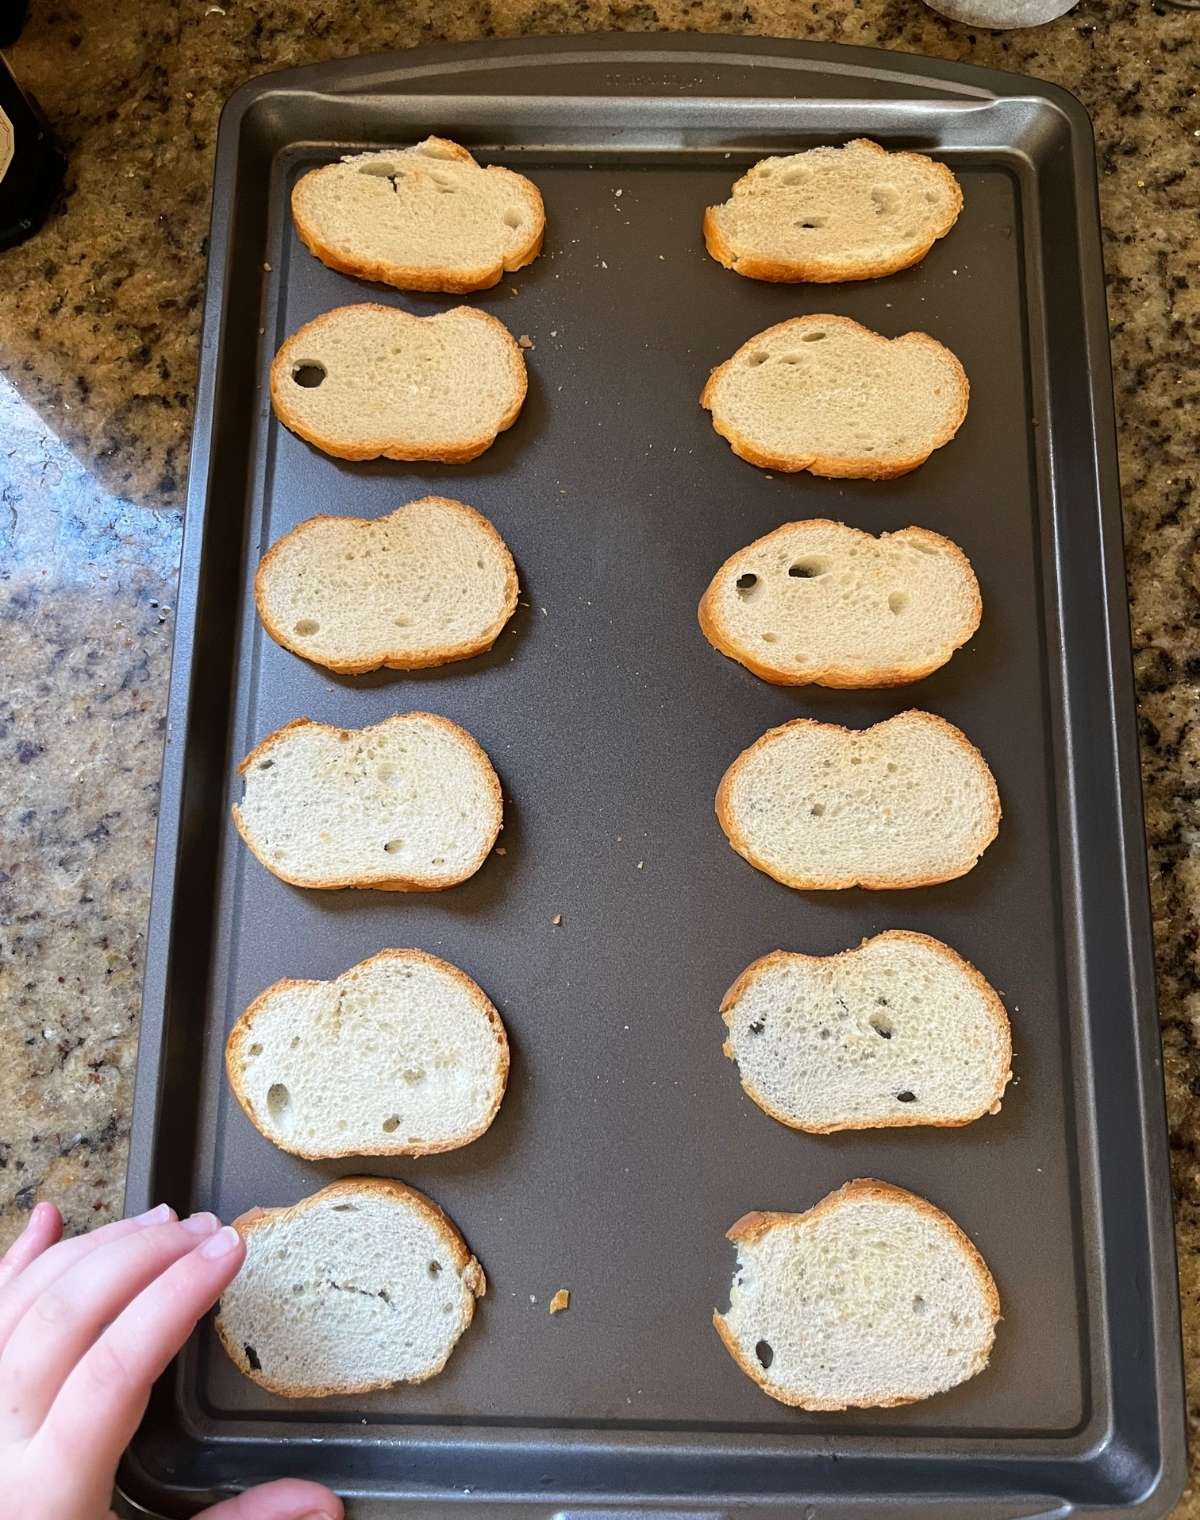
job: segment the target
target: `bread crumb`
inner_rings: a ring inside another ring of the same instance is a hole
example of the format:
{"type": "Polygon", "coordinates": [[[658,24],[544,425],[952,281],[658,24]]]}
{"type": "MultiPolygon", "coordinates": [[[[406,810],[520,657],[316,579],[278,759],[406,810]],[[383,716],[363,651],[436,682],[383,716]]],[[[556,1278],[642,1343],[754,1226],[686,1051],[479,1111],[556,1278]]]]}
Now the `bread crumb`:
{"type": "Polygon", "coordinates": [[[561,926],[562,922],[562,913],[557,913],[551,919],[552,926],[561,926]]]}
{"type": "Polygon", "coordinates": [[[537,1300],[536,1295],[530,1294],[529,1297],[531,1304],[536,1304],[537,1300]]]}
{"type": "Polygon", "coordinates": [[[637,863],[637,869],[642,870],[644,866],[644,861],[639,860],[637,863]]]}
{"type": "Polygon", "coordinates": [[[517,341],[520,348],[524,350],[533,350],[535,345],[528,334],[523,333],[519,336],[517,341]]]}
{"type": "Polygon", "coordinates": [[[617,188],[614,192],[615,196],[619,198],[623,193],[623,188],[617,188]]]}
{"type": "Polygon", "coordinates": [[[272,272],[272,265],[268,262],[264,262],[262,267],[265,272],[272,272]]]}
{"type": "Polygon", "coordinates": [[[553,1296],[550,1302],[548,1311],[552,1316],[570,1308],[570,1290],[560,1288],[553,1296]]]}
{"type": "Polygon", "coordinates": [[[506,847],[501,846],[497,846],[494,853],[501,856],[507,855],[506,847]]]}

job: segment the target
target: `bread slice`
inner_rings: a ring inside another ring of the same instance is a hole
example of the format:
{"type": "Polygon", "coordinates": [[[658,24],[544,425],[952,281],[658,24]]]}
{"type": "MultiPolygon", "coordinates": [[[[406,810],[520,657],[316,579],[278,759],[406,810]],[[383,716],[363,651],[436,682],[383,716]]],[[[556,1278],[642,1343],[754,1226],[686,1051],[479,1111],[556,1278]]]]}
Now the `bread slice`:
{"type": "Polygon", "coordinates": [[[316,257],[334,270],[408,290],[465,293],[495,286],[503,273],[528,265],[541,251],[545,226],[543,201],[535,185],[521,175],[500,166],[481,167],[466,149],[444,138],[430,137],[409,148],[354,154],[303,175],[292,192],[292,212],[298,236],[316,257]]]}
{"type": "Polygon", "coordinates": [[[262,559],[255,578],[255,602],[264,627],[275,641],[295,653],[342,674],[358,674],[381,668],[413,670],[465,659],[490,649],[517,607],[517,572],[506,544],[486,517],[459,501],[432,495],[413,501],[376,520],[322,515],[307,519],[272,545],[262,559]]]}
{"type": "Polygon", "coordinates": [[[990,1272],[975,1246],[949,1217],[922,1198],[885,1182],[861,1178],[847,1184],[804,1213],[750,1213],[727,1232],[739,1253],[726,1314],[714,1313],[714,1325],[734,1360],[768,1395],[784,1404],[812,1411],[898,1406],[936,1395],[978,1374],[987,1366],[1000,1313],[999,1297],[990,1272]]]}
{"type": "Polygon", "coordinates": [[[727,992],[720,1009],[729,1033],[723,1053],[738,1064],[743,1090],[770,1116],[792,1128],[822,1135],[842,1130],[924,1125],[959,1126],[1000,1110],[1002,1095],[1011,1077],[1011,1032],[1002,1001],[982,975],[946,945],[921,933],[893,929],[864,940],[859,947],[826,957],[775,951],[751,963],[727,992]]]}
{"type": "Polygon", "coordinates": [[[711,412],[714,429],[729,441],[735,453],[754,464],[782,472],[808,471],[822,477],[890,479],[915,469],[956,434],[966,415],[970,385],[956,355],[924,333],[911,332],[891,340],[843,316],[808,315],[781,322],[752,337],[727,361],[713,369],[699,400],[711,412]]]}
{"type": "Polygon", "coordinates": [[[817,519],[786,524],[735,553],[719,568],[698,607],[700,627],[714,647],[765,680],[782,685],[818,684],[830,687],[884,687],[920,680],[941,666],[979,628],[982,606],[978,584],[967,556],[950,539],[915,526],[877,537],[839,522],[817,519]]]}
{"type": "Polygon", "coordinates": [[[756,867],[786,885],[799,889],[910,888],[952,880],[970,870],[996,835],[1001,814],[996,785],[985,760],[959,729],[934,714],[912,710],[859,731],[800,718],[768,731],[728,767],[717,792],[715,812],[733,848],[756,867]]]}
{"type": "Polygon", "coordinates": [[[325,889],[361,887],[393,891],[441,890],[473,876],[491,851],[502,824],[502,796],[499,780],[485,752],[465,730],[443,717],[419,711],[396,715],[360,730],[344,729],[300,717],[268,736],[240,762],[245,795],[233,809],[234,822],[252,852],[273,874],[294,885],[325,889]]]}
{"type": "Polygon", "coordinates": [[[478,985],[455,965],[422,951],[388,949],[328,981],[281,980],[259,995],[234,1024],[226,1045],[226,1068],[231,1087],[249,1120],[276,1146],[311,1160],[362,1155],[422,1155],[457,1149],[486,1132],[500,1108],[509,1069],[508,1041],[500,1015],[478,985]]]}
{"type": "Polygon", "coordinates": [[[888,151],[869,139],[857,139],[841,147],[821,147],[794,154],[762,159],[734,184],[730,200],[705,210],[704,235],[710,256],[743,276],[764,281],[826,283],[882,277],[921,262],[934,243],[952,228],[962,207],[962,192],[950,169],[918,153],[888,151]]]}
{"type": "Polygon", "coordinates": [[[330,456],[351,460],[386,459],[462,463],[478,457],[518,418],[528,387],[523,353],[504,325],[487,313],[464,306],[422,317],[375,303],[338,307],[308,322],[283,343],[271,367],[270,386],[275,413],[286,427],[330,456]]]}
{"type": "Polygon", "coordinates": [[[474,1316],[476,1299],[486,1292],[485,1274],[453,1223],[428,1197],[396,1180],[357,1176],[337,1181],[290,1207],[251,1210],[233,1222],[246,1246],[246,1261],[219,1301],[215,1330],[239,1371],[273,1393],[294,1398],[365,1392],[399,1383],[420,1383],[439,1373],[474,1316]]]}

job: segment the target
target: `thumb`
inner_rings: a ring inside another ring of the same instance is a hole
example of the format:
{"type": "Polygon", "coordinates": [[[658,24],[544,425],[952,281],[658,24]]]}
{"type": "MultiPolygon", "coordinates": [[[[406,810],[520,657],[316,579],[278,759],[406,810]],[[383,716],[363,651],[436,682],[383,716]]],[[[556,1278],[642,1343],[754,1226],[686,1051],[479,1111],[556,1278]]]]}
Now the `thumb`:
{"type": "Polygon", "coordinates": [[[297,1479],[283,1479],[250,1489],[234,1498],[203,1511],[197,1520],[343,1520],[344,1510],[340,1499],[328,1489],[316,1483],[297,1479]]]}

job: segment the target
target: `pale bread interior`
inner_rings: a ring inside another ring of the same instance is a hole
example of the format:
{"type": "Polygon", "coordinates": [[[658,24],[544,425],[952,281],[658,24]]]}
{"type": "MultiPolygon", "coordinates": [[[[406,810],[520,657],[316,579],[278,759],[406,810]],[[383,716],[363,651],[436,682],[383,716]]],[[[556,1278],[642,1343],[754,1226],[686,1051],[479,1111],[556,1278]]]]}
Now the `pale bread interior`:
{"type": "Polygon", "coordinates": [[[916,527],[877,537],[835,521],[811,520],[786,525],[747,546],[721,565],[701,605],[701,627],[718,648],[767,679],[795,685],[810,681],[844,685],[892,684],[920,678],[943,664],[976,631],[980,616],[979,587],[967,557],[950,540],[916,527]]]}
{"type": "Polygon", "coordinates": [[[488,521],[463,503],[446,498],[425,496],[375,520],[320,517],[307,520],[275,544],[263,559],[254,587],[260,616],[274,638],[298,654],[334,669],[355,673],[382,667],[417,668],[468,656],[490,647],[515,609],[518,589],[515,568],[507,547],[488,521]]]}
{"type": "Polygon", "coordinates": [[[380,1154],[420,1154],[451,1149],[477,1138],[492,1122],[502,1099],[508,1066],[508,1049],[503,1026],[485,994],[469,977],[448,963],[419,951],[384,951],[330,981],[284,981],[264,992],[233,1027],[226,1062],[235,1092],[252,1121],[275,1145],[310,1158],[380,1154]]]}
{"type": "Polygon", "coordinates": [[[784,1402],[816,1410],[904,1403],[938,1394],[979,1373],[988,1364],[998,1309],[990,1274],[950,1220],[919,1198],[879,1184],[851,1184],[803,1215],[768,1215],[766,1228],[738,1241],[738,1262],[726,1315],[718,1316],[726,1343],[766,1393],[784,1402]]]}
{"type": "Polygon", "coordinates": [[[885,275],[913,264],[954,224],[963,201],[958,184],[947,168],[920,154],[883,151],[876,143],[860,139],[841,147],[820,147],[790,155],[763,159],[734,184],[730,200],[708,211],[725,263],[753,275],[766,270],[777,279],[844,280],[885,275]]]}
{"type": "Polygon", "coordinates": [[[913,710],[861,731],[799,719],[771,731],[730,766],[718,795],[718,814],[732,842],[755,865],[791,885],[820,887],[919,885],[954,878],[972,867],[995,835],[1000,814],[995,784],[983,758],[956,728],[929,714],[913,710]]]}
{"type": "Polygon", "coordinates": [[[480,167],[466,150],[444,139],[431,137],[410,148],[356,154],[304,176],[293,191],[293,211],[305,242],[319,257],[367,276],[406,284],[405,273],[416,278],[417,288],[462,290],[493,283],[502,271],[519,268],[537,254],[544,225],[541,197],[529,180],[503,167],[480,167]]]}
{"type": "Polygon", "coordinates": [[[409,713],[360,730],[345,730],[307,721],[289,725],[260,745],[244,763],[244,795],[234,812],[245,839],[268,868],[300,886],[379,885],[397,881],[434,887],[459,881],[476,871],[494,842],[501,822],[498,782],[486,756],[466,732],[448,721],[423,713],[409,713]]]}
{"type": "Polygon", "coordinates": [[[322,447],[366,457],[396,448],[421,458],[485,447],[515,417],[525,393],[525,365],[520,349],[503,325],[489,315],[464,306],[422,317],[372,303],[340,307],[307,324],[283,344],[272,370],[272,396],[282,421],[322,447]]]}
{"type": "Polygon", "coordinates": [[[1011,1041],[1007,1018],[997,996],[978,973],[945,945],[922,935],[899,931],[880,934],[854,949],[825,958],[777,951],[751,966],[730,991],[722,1010],[728,1029],[726,1052],[737,1063],[746,1092],[772,1116],[793,1127],[821,1132],[847,1128],[920,1124],[961,1124],[997,1110],[1010,1075],[1011,1041]]]}
{"type": "Polygon", "coordinates": [[[246,1245],[246,1262],[220,1298],[217,1325],[222,1340],[241,1369],[281,1394],[296,1396],[350,1392],[425,1379],[440,1371],[473,1315],[476,1296],[484,1291],[483,1274],[448,1221],[414,1190],[370,1179],[347,1179],[289,1208],[269,1211],[237,1221],[246,1245]]]}
{"type": "Polygon", "coordinates": [[[965,416],[967,384],[961,365],[949,350],[924,334],[909,334],[889,340],[843,317],[814,315],[789,319],[749,339],[725,364],[714,370],[702,400],[712,413],[715,428],[752,462],[784,470],[814,469],[816,473],[851,476],[895,473],[915,466],[954,435],[965,416]]]}

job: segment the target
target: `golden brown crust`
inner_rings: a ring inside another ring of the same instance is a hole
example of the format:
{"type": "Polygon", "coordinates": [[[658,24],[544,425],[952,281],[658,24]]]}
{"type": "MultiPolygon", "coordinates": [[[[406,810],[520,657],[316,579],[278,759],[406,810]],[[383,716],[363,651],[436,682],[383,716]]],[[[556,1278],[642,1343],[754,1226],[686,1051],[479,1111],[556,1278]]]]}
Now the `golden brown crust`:
{"type": "MultiPolygon", "coordinates": [[[[953,1219],[923,1197],[886,1182],[867,1178],[851,1180],[800,1214],[753,1211],[742,1216],[727,1232],[727,1239],[736,1245],[756,1243],[778,1226],[799,1220],[812,1221],[845,1203],[862,1199],[903,1205],[930,1219],[964,1255],[987,1300],[992,1328],[979,1365],[968,1376],[974,1376],[985,1368],[994,1342],[995,1326],[1001,1315],[1001,1303],[994,1279],[979,1250],[953,1219]]],[[[777,1402],[812,1412],[834,1412],[852,1408],[888,1408],[922,1401],[937,1394],[903,1396],[850,1403],[844,1401],[808,1398],[772,1383],[761,1366],[746,1359],[719,1311],[714,1311],[713,1323],[724,1345],[743,1372],[777,1402]]]]}
{"type": "MultiPolygon", "coordinates": [[[[759,974],[776,964],[803,961],[820,967],[855,955],[876,942],[896,941],[917,944],[939,955],[968,979],[981,996],[1003,1045],[1003,1074],[990,1101],[971,1114],[960,1118],[936,1118],[919,1113],[890,1117],[850,1119],[843,1122],[824,1125],[805,1123],[780,1111],[751,1083],[738,1066],[740,1085],[753,1102],[769,1116],[789,1128],[811,1134],[825,1135],[843,1131],[904,1127],[962,1127],[988,1114],[1000,1113],[1004,1091],[1012,1077],[1011,1065],[1012,1051],[1011,1027],[1003,1001],[978,969],[944,942],[916,931],[890,930],[863,939],[858,946],[827,956],[775,950],[756,959],[734,981],[722,1000],[719,1011],[727,1028],[731,1026],[734,1007],[759,974]]],[[[728,1040],[723,1043],[723,1055],[736,1063],[736,1057],[728,1040]]]]}
{"type": "MultiPolygon", "coordinates": [[[[270,1208],[254,1207],[237,1217],[232,1224],[246,1243],[256,1230],[283,1217],[303,1213],[319,1201],[338,1196],[361,1197],[363,1193],[378,1193],[402,1202],[424,1215],[429,1224],[441,1234],[445,1250],[469,1293],[459,1338],[469,1327],[474,1315],[475,1299],[486,1295],[486,1278],[482,1267],[471,1253],[461,1233],[446,1213],[430,1197],[403,1183],[389,1178],[363,1176],[342,1178],[290,1206],[270,1208]]],[[[373,1380],[350,1388],[344,1385],[305,1385],[284,1383],[251,1366],[243,1346],[234,1343],[227,1334],[218,1305],[214,1326],[226,1353],[244,1375],[272,1393],[289,1398],[315,1398],[347,1393],[366,1392],[395,1385],[392,1379],[373,1380]]],[[[443,1369],[455,1345],[451,1346],[440,1363],[420,1377],[405,1381],[415,1384],[429,1380],[443,1369]]]]}
{"type": "Polygon", "coordinates": [[[239,833],[252,853],[271,873],[289,884],[315,890],[333,890],[353,887],[394,892],[445,890],[470,878],[480,869],[493,847],[503,825],[503,795],[498,777],[488,755],[468,731],[441,715],[415,710],[401,714],[395,714],[379,723],[354,730],[302,717],[292,720],[264,738],[243,759],[236,769],[242,776],[278,742],[297,727],[312,726],[337,734],[361,733],[416,719],[427,720],[443,728],[467,748],[480,768],[493,803],[493,820],[485,842],[467,869],[453,877],[399,877],[369,881],[358,878],[325,878],[314,881],[296,877],[279,868],[278,863],[267,859],[256,846],[246,827],[238,803],[232,806],[232,816],[239,833]]]}
{"type": "Polygon", "coordinates": [[[785,875],[757,855],[736,822],[730,806],[729,797],[739,769],[749,757],[780,733],[803,725],[844,734],[869,732],[804,718],[797,718],[769,730],[738,756],[725,772],[716,793],[715,810],[719,821],[733,849],[755,867],[783,884],[799,890],[838,890],[859,887],[870,890],[906,889],[939,884],[965,875],[973,868],[996,836],[1002,814],[995,781],[983,756],[961,730],[936,714],[911,709],[870,727],[885,728],[888,724],[915,717],[938,727],[961,748],[974,763],[990,795],[991,825],[986,837],[980,840],[977,852],[972,859],[942,873],[899,879],[887,877],[796,877],[785,875]]]}
{"type": "Polygon", "coordinates": [[[982,614],[982,599],[972,565],[958,544],[933,531],[914,526],[878,535],[879,539],[899,538],[909,540],[919,539],[956,559],[973,589],[972,607],[958,642],[944,657],[908,666],[877,666],[866,672],[853,670],[845,666],[814,664],[803,671],[785,670],[760,661],[725,629],[716,608],[721,579],[731,573],[747,554],[800,527],[836,527],[861,538],[874,541],[877,535],[828,519],[809,519],[783,525],[732,554],[718,569],[700,601],[697,614],[700,628],[715,649],[769,683],[788,686],[818,685],[837,689],[894,687],[921,680],[948,662],[954,652],[969,640],[978,629],[982,614]]]}
{"type": "Polygon", "coordinates": [[[394,1142],[386,1139],[368,1146],[354,1146],[312,1150],[286,1141],[265,1129],[248,1095],[243,1080],[244,1048],[252,1036],[255,1018],[271,999],[282,992],[298,988],[330,985],[319,979],[282,978],[260,993],[235,1021],[226,1041],[225,1062],[228,1083],[246,1116],[269,1141],[285,1151],[309,1160],[338,1159],[353,1155],[374,1156],[418,1156],[448,1152],[462,1147],[481,1137],[493,1123],[505,1094],[510,1064],[510,1052],[506,1029],[497,1009],[476,982],[460,968],[439,957],[419,949],[384,949],[330,980],[335,984],[381,961],[419,962],[433,967],[460,984],[487,1019],[497,1040],[498,1062],[490,1107],[476,1127],[448,1140],[424,1143],[394,1142]]]}
{"type": "Polygon", "coordinates": [[[274,359],[270,371],[270,392],[276,416],[288,429],[329,456],[355,461],[386,458],[398,461],[425,461],[455,464],[470,462],[488,449],[499,434],[513,425],[522,409],[529,383],[523,353],[506,326],[488,313],[469,307],[456,307],[450,312],[421,317],[376,303],[366,302],[332,309],[306,323],[284,341],[274,359]],[[302,340],[348,310],[369,311],[386,316],[390,320],[401,317],[408,321],[435,321],[446,315],[465,316],[493,327],[504,338],[513,386],[513,400],[495,429],[455,446],[412,439],[382,438],[359,444],[348,444],[309,428],[288,404],[284,382],[296,353],[302,349],[302,340]]]}
{"type": "MultiPolygon", "coordinates": [[[[707,250],[716,261],[746,278],[775,283],[836,283],[882,277],[919,264],[938,240],[952,229],[961,211],[963,202],[961,189],[956,178],[947,166],[918,153],[888,150],[870,139],[859,137],[844,146],[871,150],[885,158],[915,160],[936,171],[951,194],[951,207],[939,221],[931,224],[931,235],[923,246],[906,254],[898,252],[889,258],[833,260],[830,256],[812,261],[757,258],[737,255],[720,226],[717,214],[721,207],[707,207],[704,214],[703,231],[707,250]]],[[[731,199],[749,176],[748,172],[731,186],[731,199]]]]}
{"type": "Polygon", "coordinates": [[[808,472],[824,478],[894,479],[914,470],[954,437],[966,416],[969,398],[969,383],[960,361],[953,352],[923,332],[909,332],[891,340],[848,318],[826,314],[813,314],[785,320],[757,333],[740,346],[728,360],[712,369],[700,396],[700,405],[711,413],[713,429],[727,440],[736,454],[754,465],[784,473],[808,472]],[[897,456],[889,459],[882,455],[852,456],[773,454],[761,449],[716,414],[716,391],[722,377],[743,351],[786,330],[796,330],[815,324],[851,329],[883,344],[918,344],[928,346],[951,361],[956,404],[952,422],[948,422],[929,449],[917,455],[897,456]]]}
{"type": "Polygon", "coordinates": [[[272,639],[286,649],[312,663],[345,675],[363,674],[382,668],[409,670],[428,668],[471,658],[490,649],[515,612],[519,594],[519,586],[515,563],[506,543],[489,519],[472,507],[455,499],[438,496],[428,496],[411,501],[377,519],[319,514],[303,521],[271,545],[261,559],[255,575],[254,590],[256,606],[261,622],[272,639]],[[270,617],[266,604],[266,583],[272,562],[282,548],[318,524],[335,523],[352,528],[373,526],[412,508],[435,503],[467,517],[491,537],[502,556],[505,567],[505,606],[502,615],[476,639],[455,645],[444,645],[420,655],[391,654],[381,660],[341,661],[318,657],[291,641],[280,624],[270,617]]]}
{"type": "MultiPolygon", "coordinates": [[[[482,264],[470,271],[398,265],[387,261],[344,256],[327,243],[322,242],[313,224],[305,217],[305,203],[318,188],[320,178],[343,167],[339,161],[308,172],[298,180],[292,191],[291,208],[297,235],[313,255],[330,268],[353,277],[384,283],[402,290],[455,294],[465,294],[495,286],[505,272],[513,272],[531,263],[542,251],[545,229],[544,202],[536,185],[524,176],[502,166],[488,166],[481,172],[510,178],[514,183],[512,187],[527,203],[532,212],[532,227],[526,240],[493,263],[482,264]]],[[[448,156],[478,166],[469,151],[450,140],[435,137],[428,140],[454,151],[448,156]]]]}

